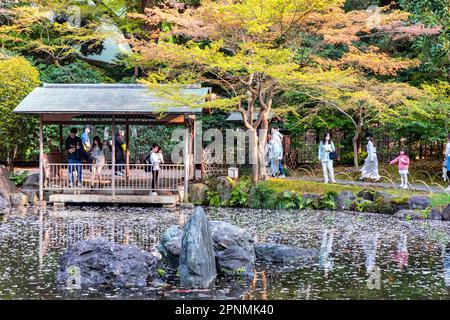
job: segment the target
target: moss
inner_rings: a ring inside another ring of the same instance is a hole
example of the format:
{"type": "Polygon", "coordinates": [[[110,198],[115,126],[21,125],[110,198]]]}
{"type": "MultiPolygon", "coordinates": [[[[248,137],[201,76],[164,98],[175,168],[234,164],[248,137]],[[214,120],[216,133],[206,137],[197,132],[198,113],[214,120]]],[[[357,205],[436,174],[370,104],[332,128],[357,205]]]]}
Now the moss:
{"type": "Polygon", "coordinates": [[[394,197],[391,201],[392,204],[395,205],[408,205],[408,202],[409,198],[407,197],[394,197]]]}

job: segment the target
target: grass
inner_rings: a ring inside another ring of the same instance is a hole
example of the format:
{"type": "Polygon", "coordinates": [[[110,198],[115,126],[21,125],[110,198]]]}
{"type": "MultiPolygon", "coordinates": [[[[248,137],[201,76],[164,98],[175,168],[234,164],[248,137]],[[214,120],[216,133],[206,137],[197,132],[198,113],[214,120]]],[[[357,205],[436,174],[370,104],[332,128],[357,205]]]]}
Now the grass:
{"type": "Polygon", "coordinates": [[[379,191],[383,191],[391,194],[397,196],[408,197],[414,194],[410,191],[406,190],[390,189],[385,188],[381,187],[364,187],[352,185],[332,184],[326,184],[322,182],[305,181],[301,180],[279,179],[270,179],[261,183],[266,184],[271,189],[277,192],[281,192],[285,190],[296,191],[302,193],[320,194],[324,194],[332,191],[335,192],[339,192],[347,190],[357,193],[364,189],[369,189],[379,191]]]}
{"type": "Polygon", "coordinates": [[[435,194],[431,196],[432,206],[435,207],[444,207],[450,204],[450,195],[446,194],[435,194]]]}
{"type": "Polygon", "coordinates": [[[392,189],[380,187],[365,187],[352,185],[334,184],[327,184],[320,182],[298,180],[282,179],[270,179],[261,183],[268,185],[268,187],[278,193],[286,190],[300,192],[298,193],[325,194],[329,192],[340,192],[346,190],[352,191],[355,194],[364,189],[368,189],[386,192],[397,197],[410,197],[414,195],[426,195],[430,196],[433,207],[442,207],[450,204],[450,195],[446,194],[430,194],[426,192],[414,192],[407,190],[392,189]]]}

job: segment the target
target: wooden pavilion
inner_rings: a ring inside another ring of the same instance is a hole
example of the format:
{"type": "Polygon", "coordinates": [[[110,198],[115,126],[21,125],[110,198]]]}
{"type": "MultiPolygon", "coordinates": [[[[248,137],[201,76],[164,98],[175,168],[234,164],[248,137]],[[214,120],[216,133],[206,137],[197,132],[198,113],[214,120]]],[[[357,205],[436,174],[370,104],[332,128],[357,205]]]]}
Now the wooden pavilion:
{"type": "MultiPolygon", "coordinates": [[[[188,184],[193,175],[193,132],[195,116],[203,112],[202,108],[191,108],[166,99],[142,85],[132,84],[46,84],[35,89],[17,106],[13,113],[35,115],[39,116],[40,123],[39,164],[39,195],[40,201],[47,201],[53,203],[131,203],[170,204],[187,199],[188,184]],[[130,148],[130,129],[131,125],[168,125],[184,126],[184,146],[182,163],[161,164],[158,185],[153,189],[151,185],[152,175],[151,165],[143,163],[131,163],[128,156],[124,165],[116,162],[115,137],[118,126],[125,128],[126,151],[130,148]],[[68,176],[73,174],[75,179],[78,173],[66,162],[66,155],[63,145],[63,126],[74,126],[77,125],[87,125],[91,126],[102,125],[111,126],[112,149],[105,165],[101,169],[101,174],[93,175],[93,163],[82,163],[82,174],[83,178],[77,186],[70,186],[68,176]],[[59,125],[60,151],[55,153],[44,153],[44,125],[59,125]],[[125,167],[125,174],[117,175],[118,171],[125,167]]],[[[210,88],[203,88],[198,85],[181,87],[180,93],[189,96],[198,96],[201,101],[210,93],[210,88]]]]}

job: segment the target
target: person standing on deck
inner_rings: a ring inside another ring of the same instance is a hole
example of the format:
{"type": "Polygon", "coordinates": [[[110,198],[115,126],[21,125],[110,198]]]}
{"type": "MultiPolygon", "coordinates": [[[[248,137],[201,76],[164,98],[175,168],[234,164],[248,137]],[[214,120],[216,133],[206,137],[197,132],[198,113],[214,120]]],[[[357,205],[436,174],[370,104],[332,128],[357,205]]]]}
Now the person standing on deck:
{"type": "Polygon", "coordinates": [[[92,158],[94,159],[91,180],[91,187],[94,188],[95,177],[96,178],[98,178],[98,183],[100,188],[102,181],[102,180],[101,176],[103,168],[106,163],[105,149],[99,137],[95,136],[93,139],[93,145],[91,150],[90,151],[92,158]]]}
{"type": "Polygon", "coordinates": [[[150,162],[152,166],[152,190],[151,194],[152,196],[156,196],[158,195],[155,189],[158,183],[158,179],[160,168],[161,159],[159,155],[159,152],[160,148],[158,144],[153,144],[152,147],[152,151],[150,155],[150,162]]]}
{"type": "Polygon", "coordinates": [[[120,129],[117,132],[115,139],[115,150],[116,162],[117,166],[116,168],[115,175],[120,176],[124,176],[125,174],[125,169],[124,165],[126,162],[125,153],[126,155],[126,145],[124,135],[124,131],[120,129]]]}
{"type": "Polygon", "coordinates": [[[323,140],[320,143],[318,151],[318,158],[322,165],[323,172],[324,178],[324,183],[328,183],[330,179],[332,183],[336,183],[334,175],[333,160],[330,154],[334,153],[336,149],[332,140],[330,133],[326,133],[323,140]]]}
{"type": "Polygon", "coordinates": [[[78,187],[82,187],[82,166],[81,162],[82,158],[82,141],[77,135],[77,128],[71,128],[69,137],[65,141],[65,148],[69,154],[67,156],[69,165],[68,166],[69,183],[69,187],[73,187],[74,181],[73,172],[76,170],[78,183],[78,187]]]}
{"type": "Polygon", "coordinates": [[[378,169],[377,151],[374,142],[373,136],[370,134],[367,135],[367,140],[368,142],[366,146],[367,154],[367,158],[366,156],[365,162],[361,170],[362,176],[358,179],[361,180],[368,179],[372,179],[378,182],[381,178],[379,174],[378,169]]]}

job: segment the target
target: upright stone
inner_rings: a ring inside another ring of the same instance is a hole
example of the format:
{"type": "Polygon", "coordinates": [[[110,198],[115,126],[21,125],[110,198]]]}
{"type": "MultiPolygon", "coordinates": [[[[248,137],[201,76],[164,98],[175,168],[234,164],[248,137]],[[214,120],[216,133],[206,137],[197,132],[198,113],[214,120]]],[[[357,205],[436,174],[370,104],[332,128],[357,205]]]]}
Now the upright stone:
{"type": "Polygon", "coordinates": [[[197,207],[194,212],[185,225],[182,238],[182,244],[179,269],[180,282],[183,287],[194,288],[206,288],[211,286],[217,275],[215,256],[212,237],[209,223],[202,207],[197,207]]]}

